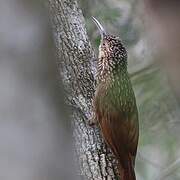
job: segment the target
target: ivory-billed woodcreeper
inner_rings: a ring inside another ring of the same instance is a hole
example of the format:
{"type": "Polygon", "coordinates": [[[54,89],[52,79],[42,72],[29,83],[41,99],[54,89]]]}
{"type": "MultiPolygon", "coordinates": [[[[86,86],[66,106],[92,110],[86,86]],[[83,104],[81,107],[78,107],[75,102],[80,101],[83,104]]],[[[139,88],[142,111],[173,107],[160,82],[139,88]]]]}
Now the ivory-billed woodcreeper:
{"type": "Polygon", "coordinates": [[[127,69],[127,52],[120,39],[120,38],[113,35],[108,34],[99,22],[93,16],[93,19],[99,30],[101,35],[101,40],[99,48],[99,53],[97,73],[97,86],[93,103],[95,117],[93,119],[99,123],[102,133],[106,143],[111,149],[118,161],[118,169],[121,180],[136,180],[134,168],[139,135],[138,110],[137,111],[136,101],[134,93],[127,69]]]}

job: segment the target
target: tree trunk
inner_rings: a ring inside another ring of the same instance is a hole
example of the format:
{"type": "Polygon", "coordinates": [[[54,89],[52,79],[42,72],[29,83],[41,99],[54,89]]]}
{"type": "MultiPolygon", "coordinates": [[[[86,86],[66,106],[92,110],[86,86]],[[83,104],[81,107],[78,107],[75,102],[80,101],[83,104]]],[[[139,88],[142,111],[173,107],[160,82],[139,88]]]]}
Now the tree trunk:
{"type": "Polygon", "coordinates": [[[93,127],[93,128],[88,125],[88,120],[92,115],[92,107],[91,103],[94,92],[95,86],[94,71],[93,64],[94,54],[87,35],[85,27],[85,22],[81,11],[78,5],[76,0],[49,0],[48,6],[49,6],[55,42],[56,44],[58,58],[57,62],[59,73],[64,82],[65,89],[68,97],[67,98],[68,103],[73,110],[73,122],[75,142],[75,147],[78,159],[81,174],[83,178],[88,179],[102,180],[103,179],[117,179],[117,177],[115,165],[116,163],[111,152],[106,146],[102,138],[98,127],[93,127]]]}

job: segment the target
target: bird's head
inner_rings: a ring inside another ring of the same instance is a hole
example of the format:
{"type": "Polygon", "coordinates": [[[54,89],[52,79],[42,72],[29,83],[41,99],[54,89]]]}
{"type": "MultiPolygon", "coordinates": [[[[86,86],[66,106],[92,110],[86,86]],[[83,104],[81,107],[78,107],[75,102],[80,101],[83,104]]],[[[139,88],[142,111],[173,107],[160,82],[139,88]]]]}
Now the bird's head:
{"type": "Polygon", "coordinates": [[[124,47],[120,38],[116,36],[108,34],[103,27],[96,18],[93,17],[93,20],[98,28],[101,36],[101,40],[99,48],[99,61],[101,61],[106,66],[110,66],[112,69],[118,67],[126,67],[127,65],[127,52],[125,47],[124,47]]]}

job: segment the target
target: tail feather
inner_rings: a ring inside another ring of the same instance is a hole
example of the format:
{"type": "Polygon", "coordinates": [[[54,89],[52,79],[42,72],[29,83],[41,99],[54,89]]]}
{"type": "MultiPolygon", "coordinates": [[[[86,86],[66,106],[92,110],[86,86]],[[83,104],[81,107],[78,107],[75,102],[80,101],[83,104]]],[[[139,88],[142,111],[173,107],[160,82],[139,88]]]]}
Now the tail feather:
{"type": "Polygon", "coordinates": [[[134,170],[134,166],[132,162],[130,161],[132,160],[128,160],[128,162],[127,167],[124,167],[124,169],[121,165],[118,169],[119,169],[119,173],[121,177],[121,180],[136,180],[135,171],[134,170]]]}

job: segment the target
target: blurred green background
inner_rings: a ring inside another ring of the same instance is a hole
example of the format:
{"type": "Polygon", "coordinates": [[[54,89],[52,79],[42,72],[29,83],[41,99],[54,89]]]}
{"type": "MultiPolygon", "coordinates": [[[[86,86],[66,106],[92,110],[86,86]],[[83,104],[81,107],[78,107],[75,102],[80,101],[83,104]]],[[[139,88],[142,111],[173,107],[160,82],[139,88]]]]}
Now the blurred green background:
{"type": "MultiPolygon", "coordinates": [[[[92,1],[84,0],[80,0],[81,8],[85,17],[87,30],[97,56],[100,37],[98,31],[92,22],[91,16],[95,17],[102,23],[109,33],[120,36],[127,48],[129,58],[128,60],[129,66],[128,66],[136,96],[139,110],[140,128],[140,137],[138,153],[136,165],[137,180],[152,180],[157,179],[176,180],[180,179],[179,163],[180,151],[179,153],[180,145],[179,139],[180,131],[180,119],[178,94],[174,86],[171,86],[171,77],[168,73],[168,69],[165,68],[162,60],[163,56],[163,53],[160,46],[154,50],[154,43],[152,47],[153,40],[151,38],[153,34],[146,27],[144,21],[148,24],[155,26],[155,23],[148,22],[149,16],[153,16],[153,9],[149,8],[149,6],[145,7],[141,1],[131,0],[90,0],[92,1]],[[152,12],[146,19],[147,13],[146,8],[152,12]]],[[[160,5],[163,7],[163,3],[160,5]]],[[[179,84],[178,80],[176,83],[179,84]]]]}
{"type": "MultiPolygon", "coordinates": [[[[50,180],[72,179],[74,167],[71,167],[73,157],[72,146],[72,131],[64,105],[64,94],[63,89],[57,81],[57,71],[54,47],[49,20],[49,15],[45,13],[45,7],[39,3],[45,1],[9,0],[0,0],[0,7],[0,116],[0,179],[5,180],[50,180]],[[68,171],[71,168],[72,172],[68,171]]],[[[180,97],[180,0],[79,0],[78,1],[83,12],[89,37],[97,56],[100,37],[96,27],[92,21],[91,16],[96,17],[110,33],[120,36],[128,50],[128,67],[135,92],[139,109],[140,131],[140,138],[136,166],[137,180],[180,180],[180,106],[179,108],[180,97]]]]}

